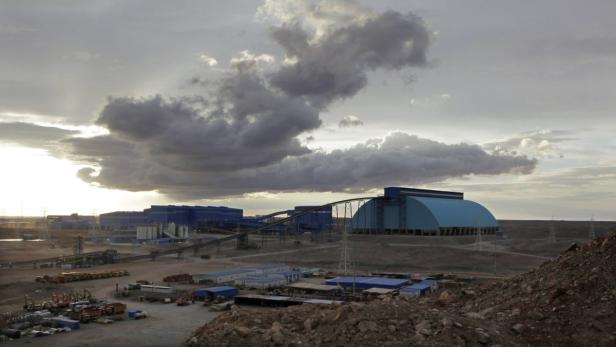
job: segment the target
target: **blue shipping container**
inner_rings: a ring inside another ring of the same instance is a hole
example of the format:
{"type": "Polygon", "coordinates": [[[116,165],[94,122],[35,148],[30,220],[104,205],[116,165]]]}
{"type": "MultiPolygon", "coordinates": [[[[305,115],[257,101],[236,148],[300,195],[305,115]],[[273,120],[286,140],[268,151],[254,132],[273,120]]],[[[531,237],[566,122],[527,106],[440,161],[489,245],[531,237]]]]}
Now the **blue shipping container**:
{"type": "Polygon", "coordinates": [[[212,300],[219,296],[221,296],[228,300],[233,298],[240,293],[237,288],[228,286],[219,286],[221,287],[200,288],[193,291],[193,297],[200,300],[208,299],[212,300]]]}
{"type": "Polygon", "coordinates": [[[62,327],[67,327],[71,329],[72,330],[80,329],[80,322],[76,320],[72,320],[64,317],[56,317],[52,318],[52,320],[62,327]]]}
{"type": "Polygon", "coordinates": [[[426,294],[430,292],[431,288],[429,284],[423,283],[418,283],[410,286],[407,286],[400,289],[400,294],[403,295],[421,296],[426,294]]]}

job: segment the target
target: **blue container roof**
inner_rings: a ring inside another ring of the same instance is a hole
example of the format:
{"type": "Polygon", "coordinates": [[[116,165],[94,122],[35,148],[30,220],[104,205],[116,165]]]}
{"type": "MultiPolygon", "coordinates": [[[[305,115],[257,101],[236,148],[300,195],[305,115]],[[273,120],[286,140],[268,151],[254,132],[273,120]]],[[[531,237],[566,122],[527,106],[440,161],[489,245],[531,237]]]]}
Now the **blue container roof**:
{"type": "Polygon", "coordinates": [[[327,280],[326,279],[326,284],[338,284],[351,286],[354,282],[355,284],[372,285],[374,288],[379,286],[389,288],[395,287],[399,287],[409,282],[405,279],[388,278],[382,277],[374,277],[352,276],[342,276],[327,280]]]}
{"type": "Polygon", "coordinates": [[[249,267],[251,268],[258,269],[269,269],[271,268],[284,267],[288,265],[281,263],[269,263],[267,264],[257,264],[253,266],[249,267]]]}
{"type": "Polygon", "coordinates": [[[238,268],[234,269],[225,270],[210,272],[204,273],[198,275],[214,276],[218,277],[219,276],[223,276],[237,274],[244,273],[253,272],[254,270],[243,268],[238,268]]]}
{"type": "Polygon", "coordinates": [[[399,290],[402,291],[412,291],[429,289],[431,288],[430,284],[422,283],[421,282],[409,286],[403,287],[399,290]]]}
{"type": "Polygon", "coordinates": [[[237,288],[229,286],[218,286],[220,287],[201,288],[197,289],[200,291],[204,291],[214,293],[219,293],[231,291],[237,291],[237,288]]]}

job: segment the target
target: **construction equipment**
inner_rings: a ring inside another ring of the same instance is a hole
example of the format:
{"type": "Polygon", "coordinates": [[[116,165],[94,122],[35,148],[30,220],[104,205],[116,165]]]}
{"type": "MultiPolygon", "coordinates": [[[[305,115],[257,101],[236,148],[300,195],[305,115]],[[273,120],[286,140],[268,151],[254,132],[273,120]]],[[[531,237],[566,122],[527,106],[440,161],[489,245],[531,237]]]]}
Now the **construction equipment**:
{"type": "Polygon", "coordinates": [[[163,282],[169,283],[174,282],[187,282],[192,283],[193,279],[191,275],[186,273],[184,273],[180,274],[170,275],[163,278],[163,282]]]}
{"type": "Polygon", "coordinates": [[[180,297],[180,298],[176,300],[177,307],[178,306],[185,306],[189,305],[190,301],[186,298],[184,297],[180,297]]]}

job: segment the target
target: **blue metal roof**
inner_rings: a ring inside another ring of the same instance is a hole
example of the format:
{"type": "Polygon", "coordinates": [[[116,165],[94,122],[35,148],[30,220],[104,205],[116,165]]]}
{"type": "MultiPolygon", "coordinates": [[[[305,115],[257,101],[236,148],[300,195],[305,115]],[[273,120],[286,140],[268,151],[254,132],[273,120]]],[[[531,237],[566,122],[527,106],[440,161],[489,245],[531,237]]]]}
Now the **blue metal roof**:
{"type": "Polygon", "coordinates": [[[238,290],[234,287],[228,286],[222,286],[218,287],[202,288],[199,288],[199,290],[201,290],[213,293],[218,293],[230,291],[236,291],[238,290]]]}
{"type": "Polygon", "coordinates": [[[475,202],[458,198],[449,198],[421,196],[401,194],[398,198],[375,198],[362,205],[352,217],[352,229],[359,229],[396,230],[400,229],[409,230],[438,230],[442,228],[487,228],[498,227],[498,223],[492,214],[483,206],[475,202]]]}
{"type": "Polygon", "coordinates": [[[412,200],[416,201],[427,208],[434,218],[439,228],[462,227],[497,227],[498,225],[493,215],[483,206],[475,202],[467,200],[449,199],[422,197],[407,197],[407,201],[412,200]]]}
{"type": "Polygon", "coordinates": [[[331,279],[325,281],[326,284],[331,285],[352,286],[354,285],[358,287],[365,288],[369,288],[374,287],[391,289],[392,288],[398,288],[407,283],[408,283],[408,280],[402,279],[379,277],[349,276],[342,276],[331,279]]]}
{"type": "Polygon", "coordinates": [[[244,273],[254,272],[255,271],[251,269],[241,268],[235,268],[237,269],[233,269],[218,271],[210,272],[199,274],[196,275],[207,276],[216,277],[244,273]]]}

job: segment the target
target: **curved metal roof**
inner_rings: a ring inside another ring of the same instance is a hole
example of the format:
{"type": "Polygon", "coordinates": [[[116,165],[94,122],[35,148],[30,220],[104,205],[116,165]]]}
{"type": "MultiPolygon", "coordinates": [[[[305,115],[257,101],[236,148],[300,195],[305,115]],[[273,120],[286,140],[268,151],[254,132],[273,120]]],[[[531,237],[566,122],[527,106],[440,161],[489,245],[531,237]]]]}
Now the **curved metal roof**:
{"type": "Polygon", "coordinates": [[[426,207],[435,219],[439,228],[460,227],[498,227],[497,222],[493,215],[483,206],[475,202],[467,200],[433,198],[425,197],[409,197],[406,199],[414,200],[426,207]]]}

